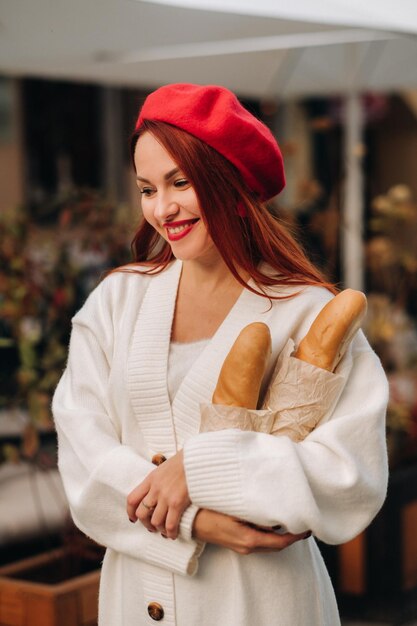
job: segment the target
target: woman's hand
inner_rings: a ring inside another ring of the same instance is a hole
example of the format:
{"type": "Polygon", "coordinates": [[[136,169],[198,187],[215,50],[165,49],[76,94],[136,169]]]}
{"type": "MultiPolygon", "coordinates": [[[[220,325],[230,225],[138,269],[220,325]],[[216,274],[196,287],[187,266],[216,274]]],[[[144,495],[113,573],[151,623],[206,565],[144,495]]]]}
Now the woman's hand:
{"type": "Polygon", "coordinates": [[[267,552],[280,551],[299,540],[307,538],[311,535],[310,531],[295,535],[290,533],[278,534],[272,530],[264,530],[233,517],[205,509],[200,509],[195,518],[193,528],[193,537],[202,541],[219,545],[230,549],[240,554],[246,555],[255,552],[267,552]]]}
{"type": "Polygon", "coordinates": [[[134,523],[137,519],[151,532],[159,531],[171,539],[175,539],[178,535],[179,522],[184,511],[191,503],[186,482],[183,460],[183,454],[181,450],[150,473],[127,497],[127,513],[130,520],[134,523]]]}

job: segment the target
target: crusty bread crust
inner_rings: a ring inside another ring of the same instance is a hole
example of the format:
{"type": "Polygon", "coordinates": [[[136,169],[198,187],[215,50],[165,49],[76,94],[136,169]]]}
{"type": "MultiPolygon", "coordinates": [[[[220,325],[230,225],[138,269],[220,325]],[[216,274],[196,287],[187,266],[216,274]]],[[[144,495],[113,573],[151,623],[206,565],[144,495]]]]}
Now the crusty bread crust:
{"type": "Polygon", "coordinates": [[[267,325],[260,322],[254,322],[245,327],[238,336],[224,361],[212,399],[212,403],[225,405],[245,407],[249,409],[256,409],[262,380],[266,369],[271,352],[271,335],[267,325]]]}
{"type": "Polygon", "coordinates": [[[366,313],[367,307],[366,297],[362,292],[351,289],[346,289],[338,294],[324,306],[313,322],[307,334],[301,341],[294,356],[315,366],[330,371],[334,371],[353,336],[359,328],[366,313]]]}

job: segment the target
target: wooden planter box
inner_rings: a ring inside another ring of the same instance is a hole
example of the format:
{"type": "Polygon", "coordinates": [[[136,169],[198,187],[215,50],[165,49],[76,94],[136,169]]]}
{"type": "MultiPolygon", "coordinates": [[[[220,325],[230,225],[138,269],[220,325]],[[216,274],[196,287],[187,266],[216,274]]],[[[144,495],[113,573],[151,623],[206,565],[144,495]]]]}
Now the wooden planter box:
{"type": "Polygon", "coordinates": [[[75,552],[67,546],[7,565],[0,568],[0,626],[95,626],[97,622],[98,590],[100,573],[98,560],[95,556],[75,552]]]}

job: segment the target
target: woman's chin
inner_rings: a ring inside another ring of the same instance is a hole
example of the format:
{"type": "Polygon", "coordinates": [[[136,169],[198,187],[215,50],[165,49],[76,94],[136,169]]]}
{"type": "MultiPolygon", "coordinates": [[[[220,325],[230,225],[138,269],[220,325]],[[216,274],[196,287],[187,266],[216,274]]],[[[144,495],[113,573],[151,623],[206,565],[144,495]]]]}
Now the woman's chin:
{"type": "Polygon", "coordinates": [[[183,261],[206,261],[214,257],[219,256],[219,252],[212,242],[203,248],[199,246],[177,245],[171,245],[171,249],[173,254],[176,259],[183,261]]]}

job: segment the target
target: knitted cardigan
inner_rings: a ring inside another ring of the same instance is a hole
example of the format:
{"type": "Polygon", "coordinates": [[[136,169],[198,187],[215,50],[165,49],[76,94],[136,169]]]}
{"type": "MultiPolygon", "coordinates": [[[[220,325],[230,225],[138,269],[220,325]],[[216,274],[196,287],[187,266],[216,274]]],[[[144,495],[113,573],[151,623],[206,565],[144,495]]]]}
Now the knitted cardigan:
{"type": "MultiPolygon", "coordinates": [[[[241,329],[251,321],[267,322],[272,334],[272,355],[263,386],[264,393],[278,356],[290,336],[297,344],[318,312],[332,296],[324,288],[308,287],[292,298],[272,302],[245,290],[182,382],[171,406],[167,389],[167,360],[176,295],[182,264],[177,260],[163,273],[152,276],[133,273],[110,274],[94,291],[74,319],[68,362],[54,397],[53,408],[59,443],[59,466],[75,523],[88,535],[107,548],[102,570],[99,626],[135,626],[154,623],[147,613],[148,602],[158,602],[164,609],[164,626],[260,626],[274,624],[281,626],[337,626],[339,620],[332,587],[314,538],[300,541],[281,552],[244,555],[210,544],[205,547],[190,536],[196,510],[202,506],[264,525],[281,524],[296,534],[311,529],[316,537],[328,543],[343,543],[365,529],[384,501],[387,479],[387,464],[384,427],[388,390],[380,362],[360,332],[337,369],[346,383],[332,415],[299,444],[287,438],[236,430],[199,433],[200,404],[209,402],[224,359],[241,329]],[[159,451],[168,457],[184,447],[185,470],[192,504],[182,516],[180,537],[173,541],[148,532],[141,524],[130,524],[126,514],[126,495],[154,469],[150,458],[159,451]]],[[[289,287],[274,291],[288,296],[289,287]]]]}

